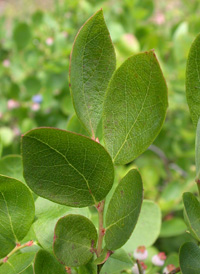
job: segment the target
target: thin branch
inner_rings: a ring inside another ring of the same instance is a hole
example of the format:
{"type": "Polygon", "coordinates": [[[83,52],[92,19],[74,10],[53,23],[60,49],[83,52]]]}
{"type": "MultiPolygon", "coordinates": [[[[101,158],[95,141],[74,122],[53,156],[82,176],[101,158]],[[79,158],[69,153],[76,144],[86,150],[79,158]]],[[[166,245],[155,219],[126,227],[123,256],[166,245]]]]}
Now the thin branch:
{"type": "Polygon", "coordinates": [[[103,226],[103,217],[104,209],[105,201],[101,201],[96,207],[98,211],[99,223],[99,235],[98,240],[97,251],[96,253],[98,258],[100,255],[102,250],[103,238],[105,234],[105,230],[103,226]]]}
{"type": "Polygon", "coordinates": [[[0,260],[0,264],[5,263],[6,263],[11,256],[19,250],[29,246],[31,246],[35,244],[33,241],[30,241],[22,245],[20,244],[16,244],[15,248],[10,252],[7,256],[0,260]]]}
{"type": "Polygon", "coordinates": [[[173,270],[168,274],[174,274],[179,273],[181,269],[179,268],[181,267],[177,267],[177,268],[173,270]]]}
{"type": "Polygon", "coordinates": [[[138,266],[139,274],[143,274],[143,270],[139,261],[140,260],[136,260],[137,266],[138,266]]]}

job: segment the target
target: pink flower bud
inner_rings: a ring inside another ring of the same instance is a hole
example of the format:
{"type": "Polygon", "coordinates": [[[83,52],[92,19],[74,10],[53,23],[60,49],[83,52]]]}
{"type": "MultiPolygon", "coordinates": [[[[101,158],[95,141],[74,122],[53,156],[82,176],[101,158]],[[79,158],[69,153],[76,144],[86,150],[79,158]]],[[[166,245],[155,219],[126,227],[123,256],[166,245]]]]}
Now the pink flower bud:
{"type": "Polygon", "coordinates": [[[157,266],[163,266],[165,262],[166,258],[166,256],[164,252],[160,252],[159,254],[153,256],[152,261],[153,264],[157,266]]]}
{"type": "Polygon", "coordinates": [[[163,271],[163,274],[169,274],[173,269],[174,271],[175,267],[173,264],[169,264],[171,265],[166,266],[163,271]]]}
{"type": "Polygon", "coordinates": [[[31,107],[32,110],[34,111],[38,111],[40,108],[40,104],[36,103],[33,103],[31,107]]]}
{"type": "MultiPolygon", "coordinates": [[[[135,274],[140,274],[139,271],[137,263],[136,262],[132,268],[132,273],[135,274]]],[[[145,274],[145,269],[146,271],[147,267],[144,263],[145,262],[140,262],[140,264],[143,270],[143,274],[145,274]]]]}
{"type": "Polygon", "coordinates": [[[20,103],[15,100],[11,99],[9,101],[8,99],[7,106],[9,110],[18,108],[20,105],[18,104],[20,103]]]}
{"type": "Polygon", "coordinates": [[[5,60],[4,59],[2,63],[4,67],[8,68],[10,65],[10,60],[6,59],[5,60]]]}
{"type": "Polygon", "coordinates": [[[46,44],[49,46],[52,46],[54,42],[54,39],[52,37],[48,37],[46,40],[46,44]]]}
{"type": "Polygon", "coordinates": [[[134,251],[133,256],[134,258],[140,260],[145,260],[148,256],[148,252],[146,248],[144,247],[146,246],[140,246],[134,251]]]}

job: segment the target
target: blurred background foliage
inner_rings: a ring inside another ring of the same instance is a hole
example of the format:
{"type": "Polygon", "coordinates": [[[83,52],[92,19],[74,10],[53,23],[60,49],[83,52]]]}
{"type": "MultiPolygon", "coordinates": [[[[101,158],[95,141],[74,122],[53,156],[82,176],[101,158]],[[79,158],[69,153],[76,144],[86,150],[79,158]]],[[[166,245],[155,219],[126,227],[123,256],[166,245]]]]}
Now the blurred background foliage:
{"type": "Polygon", "coordinates": [[[1,141],[0,148],[2,160],[8,154],[20,154],[20,135],[31,129],[40,126],[49,126],[72,130],[84,133],[76,118],[71,100],[68,81],[69,60],[74,38],[81,25],[98,9],[103,8],[105,17],[117,54],[118,66],[128,57],[136,53],[154,48],[168,85],[169,97],[169,107],[165,123],[161,132],[151,147],[141,156],[132,163],[118,169],[117,179],[121,178],[131,166],[138,166],[143,178],[145,198],[154,200],[161,208],[163,221],[160,236],[156,243],[157,248],[169,253],[178,251],[179,245],[190,237],[185,232],[185,226],[183,220],[181,198],[183,191],[197,191],[194,185],[195,170],[194,157],[195,130],[191,121],[185,95],[185,71],[188,52],[194,38],[200,31],[200,1],[196,0],[106,0],[49,0],[41,1],[32,0],[4,1],[0,0],[0,135],[1,141]]]}

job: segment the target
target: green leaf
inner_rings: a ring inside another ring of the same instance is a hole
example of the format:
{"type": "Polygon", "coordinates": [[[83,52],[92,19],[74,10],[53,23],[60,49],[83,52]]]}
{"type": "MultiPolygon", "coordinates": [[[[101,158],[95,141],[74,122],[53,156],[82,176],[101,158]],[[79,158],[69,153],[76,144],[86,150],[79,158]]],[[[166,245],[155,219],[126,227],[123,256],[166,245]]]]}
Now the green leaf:
{"type": "Polygon", "coordinates": [[[66,272],[65,267],[58,262],[55,257],[51,255],[51,254],[44,250],[39,250],[36,255],[35,257],[34,268],[34,274],[55,274],[57,273],[62,274],[66,274],[66,272]]]}
{"type": "Polygon", "coordinates": [[[187,192],[183,194],[183,200],[185,212],[185,216],[188,222],[187,223],[189,226],[189,231],[190,229],[193,233],[193,234],[198,241],[200,241],[200,204],[196,197],[191,193],[187,192]]]}
{"type": "Polygon", "coordinates": [[[37,220],[34,223],[34,230],[38,241],[43,248],[52,253],[53,251],[52,247],[53,245],[54,229],[58,219],[64,216],[68,213],[79,214],[83,215],[87,217],[90,217],[88,208],[72,208],[74,209],[61,205],[57,204],[43,198],[39,197],[38,198],[35,203],[36,216],[37,220]]]}
{"type": "Polygon", "coordinates": [[[183,220],[180,218],[171,218],[173,219],[163,221],[160,234],[160,237],[171,237],[179,235],[184,233],[186,230],[187,229],[185,224],[183,220]]]}
{"type": "Polygon", "coordinates": [[[196,170],[196,180],[199,190],[200,193],[200,118],[198,121],[196,133],[195,148],[195,154],[196,170]]]}
{"type": "Polygon", "coordinates": [[[93,250],[96,246],[97,238],[97,233],[96,229],[91,221],[85,217],[80,215],[76,215],[70,214],[60,219],[57,224],[55,228],[54,243],[53,247],[55,255],[61,263],[71,267],[74,266],[74,267],[84,265],[89,262],[89,261],[93,256],[93,250]]]}
{"type": "Polygon", "coordinates": [[[10,177],[12,177],[23,182],[24,182],[23,173],[22,159],[21,156],[17,155],[9,155],[7,156],[6,156],[1,159],[0,160],[0,174],[10,177]]]}
{"type": "Polygon", "coordinates": [[[198,34],[198,35],[192,44],[189,54],[187,62],[186,73],[186,92],[187,100],[189,107],[191,115],[192,120],[195,126],[197,125],[200,115],[200,76],[199,78],[200,72],[199,68],[200,62],[200,34],[198,34]]]}
{"type": "Polygon", "coordinates": [[[67,126],[67,130],[72,132],[80,134],[85,136],[89,136],[89,135],[82,125],[81,124],[80,120],[77,117],[75,113],[73,116],[72,115],[68,121],[67,126]]]}
{"type": "Polygon", "coordinates": [[[82,122],[90,134],[94,136],[95,134],[102,115],[102,109],[104,98],[108,83],[116,67],[116,61],[115,54],[111,39],[106,25],[104,19],[102,10],[100,10],[92,16],[82,27],[79,31],[76,37],[71,55],[70,76],[71,90],[75,109],[78,117],[82,122]]]}
{"type": "Polygon", "coordinates": [[[130,237],[137,222],[141,208],[143,197],[143,189],[141,176],[137,170],[131,169],[127,174],[121,181],[117,187],[109,203],[106,215],[106,229],[105,240],[106,246],[108,250],[115,250],[123,246],[130,237]]]}
{"type": "Polygon", "coordinates": [[[31,38],[31,31],[29,25],[25,23],[19,23],[15,28],[13,34],[13,38],[15,42],[18,49],[20,50],[25,48],[28,44],[31,38]]]}
{"type": "Polygon", "coordinates": [[[123,249],[119,249],[113,254],[109,258],[103,266],[100,272],[100,274],[117,274],[121,273],[122,270],[130,269],[133,265],[133,263],[132,261],[128,255],[123,249]]]}
{"type": "Polygon", "coordinates": [[[0,175],[0,228],[0,258],[5,256],[17,245],[15,244],[19,242],[25,237],[29,230],[33,221],[35,212],[34,203],[32,195],[27,187],[23,183],[12,178],[7,177],[2,175],[0,175]]]}
{"type": "Polygon", "coordinates": [[[21,273],[28,268],[31,264],[34,258],[35,254],[34,252],[29,252],[27,253],[17,254],[10,257],[7,262],[3,264],[0,268],[0,273],[3,274],[19,274],[21,273]]]}
{"type": "Polygon", "coordinates": [[[32,190],[38,195],[58,203],[75,207],[82,207],[95,204],[105,198],[105,197],[113,185],[114,170],[111,158],[104,148],[98,143],[86,137],[73,133],[52,128],[38,128],[27,133],[23,136],[22,143],[22,151],[24,170],[24,176],[27,183],[32,190]]]}
{"type": "Polygon", "coordinates": [[[97,266],[92,262],[87,263],[86,265],[82,266],[79,267],[78,274],[96,274],[97,272],[97,266]]]}
{"type": "Polygon", "coordinates": [[[146,150],[156,137],[160,131],[164,121],[168,104],[167,99],[167,89],[165,80],[154,52],[150,51],[135,55],[125,61],[117,70],[114,74],[109,84],[105,99],[103,114],[103,128],[104,140],[108,151],[112,157],[115,164],[125,164],[133,160],[146,150]]]}
{"type": "Polygon", "coordinates": [[[180,262],[180,266],[182,274],[199,274],[200,272],[200,249],[195,243],[191,242],[188,242],[184,244],[183,245],[180,249],[179,258],[180,262]]]}
{"type": "Polygon", "coordinates": [[[153,201],[145,200],[144,199],[142,206],[138,221],[133,234],[123,248],[128,252],[133,252],[138,246],[142,246],[143,245],[147,247],[152,246],[154,242],[155,242],[159,235],[161,226],[161,213],[160,209],[157,204],[156,205],[153,201]]]}

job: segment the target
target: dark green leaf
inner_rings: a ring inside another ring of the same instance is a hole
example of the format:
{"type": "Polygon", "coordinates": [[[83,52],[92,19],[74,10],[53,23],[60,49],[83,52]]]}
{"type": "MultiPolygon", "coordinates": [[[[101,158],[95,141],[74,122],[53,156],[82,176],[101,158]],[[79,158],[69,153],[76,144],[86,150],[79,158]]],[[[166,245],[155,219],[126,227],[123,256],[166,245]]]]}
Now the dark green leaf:
{"type": "Polygon", "coordinates": [[[96,274],[97,272],[97,268],[96,264],[92,263],[94,262],[90,262],[86,264],[87,265],[81,266],[79,267],[78,274],[96,274]]]}
{"type": "Polygon", "coordinates": [[[186,73],[186,90],[187,100],[189,107],[192,119],[193,122],[195,126],[197,125],[200,115],[200,68],[200,34],[199,34],[194,41],[191,46],[187,62],[186,73]]]}
{"type": "Polygon", "coordinates": [[[106,219],[106,229],[105,240],[106,246],[108,250],[115,250],[119,248],[124,245],[131,235],[134,228],[137,222],[141,207],[142,203],[143,195],[143,189],[141,177],[137,170],[130,170],[127,174],[121,181],[117,187],[111,199],[107,210],[106,219]]]}
{"type": "Polygon", "coordinates": [[[200,193],[200,118],[198,121],[196,133],[195,151],[195,155],[196,167],[196,180],[199,190],[200,193]]]}
{"type": "Polygon", "coordinates": [[[196,197],[191,193],[188,192],[183,194],[183,200],[185,212],[185,216],[187,220],[187,225],[189,225],[189,230],[191,230],[193,235],[194,235],[197,240],[200,241],[200,204],[196,197]]]}
{"type": "Polygon", "coordinates": [[[114,171],[112,161],[109,155],[100,144],[90,139],[77,134],[61,130],[50,128],[38,128],[27,133],[23,136],[22,143],[22,150],[24,170],[24,176],[27,183],[32,190],[37,194],[43,197],[58,203],[76,207],[82,207],[95,204],[103,199],[107,194],[111,188],[113,183],[114,171]]]}
{"type": "Polygon", "coordinates": [[[165,118],[167,106],[167,89],[165,80],[154,52],[150,51],[135,55],[124,62],[114,74],[111,80],[106,94],[103,112],[103,120],[104,140],[107,148],[113,159],[115,164],[125,164],[133,160],[146,150],[156,137],[160,131],[165,118]]]}
{"type": "Polygon", "coordinates": [[[85,265],[93,256],[93,250],[96,246],[97,238],[97,233],[96,229],[91,221],[85,217],[80,215],[76,215],[70,214],[60,219],[57,224],[55,228],[54,243],[53,249],[56,256],[60,262],[68,266],[78,266],[85,265]]]}
{"type": "Polygon", "coordinates": [[[180,250],[179,258],[180,262],[180,266],[182,274],[199,274],[200,272],[200,249],[195,243],[191,242],[184,243],[180,250]]]}
{"type": "Polygon", "coordinates": [[[102,107],[106,89],[109,81],[115,69],[116,63],[114,50],[110,36],[103,17],[103,11],[100,10],[92,16],[82,27],[77,34],[74,44],[71,56],[71,61],[70,78],[72,95],[77,115],[91,135],[94,136],[102,114],[102,107]]]}
{"type": "Polygon", "coordinates": [[[106,262],[103,266],[101,270],[100,274],[117,274],[121,273],[122,270],[130,269],[133,265],[133,263],[129,256],[128,255],[123,249],[119,249],[112,255],[111,256],[106,262]]]}
{"type": "Polygon", "coordinates": [[[35,209],[34,208],[34,203],[32,195],[27,187],[23,183],[12,178],[7,177],[2,175],[0,175],[0,228],[0,257],[4,257],[15,247],[16,243],[20,242],[24,238],[28,232],[30,228],[34,218],[35,209]]]}
{"type": "Polygon", "coordinates": [[[19,274],[21,273],[28,268],[31,264],[34,258],[35,254],[34,252],[27,252],[29,253],[18,254],[11,256],[6,263],[3,264],[0,268],[0,273],[3,274],[19,274]]]}
{"type": "Polygon", "coordinates": [[[19,23],[15,28],[13,34],[13,38],[15,42],[18,49],[20,50],[26,47],[29,42],[31,38],[31,31],[29,26],[25,23],[19,23]]]}
{"type": "Polygon", "coordinates": [[[46,251],[44,250],[39,250],[36,255],[35,257],[34,268],[34,274],[57,274],[55,273],[62,274],[66,274],[66,272],[65,267],[58,262],[55,257],[46,251]]]}

